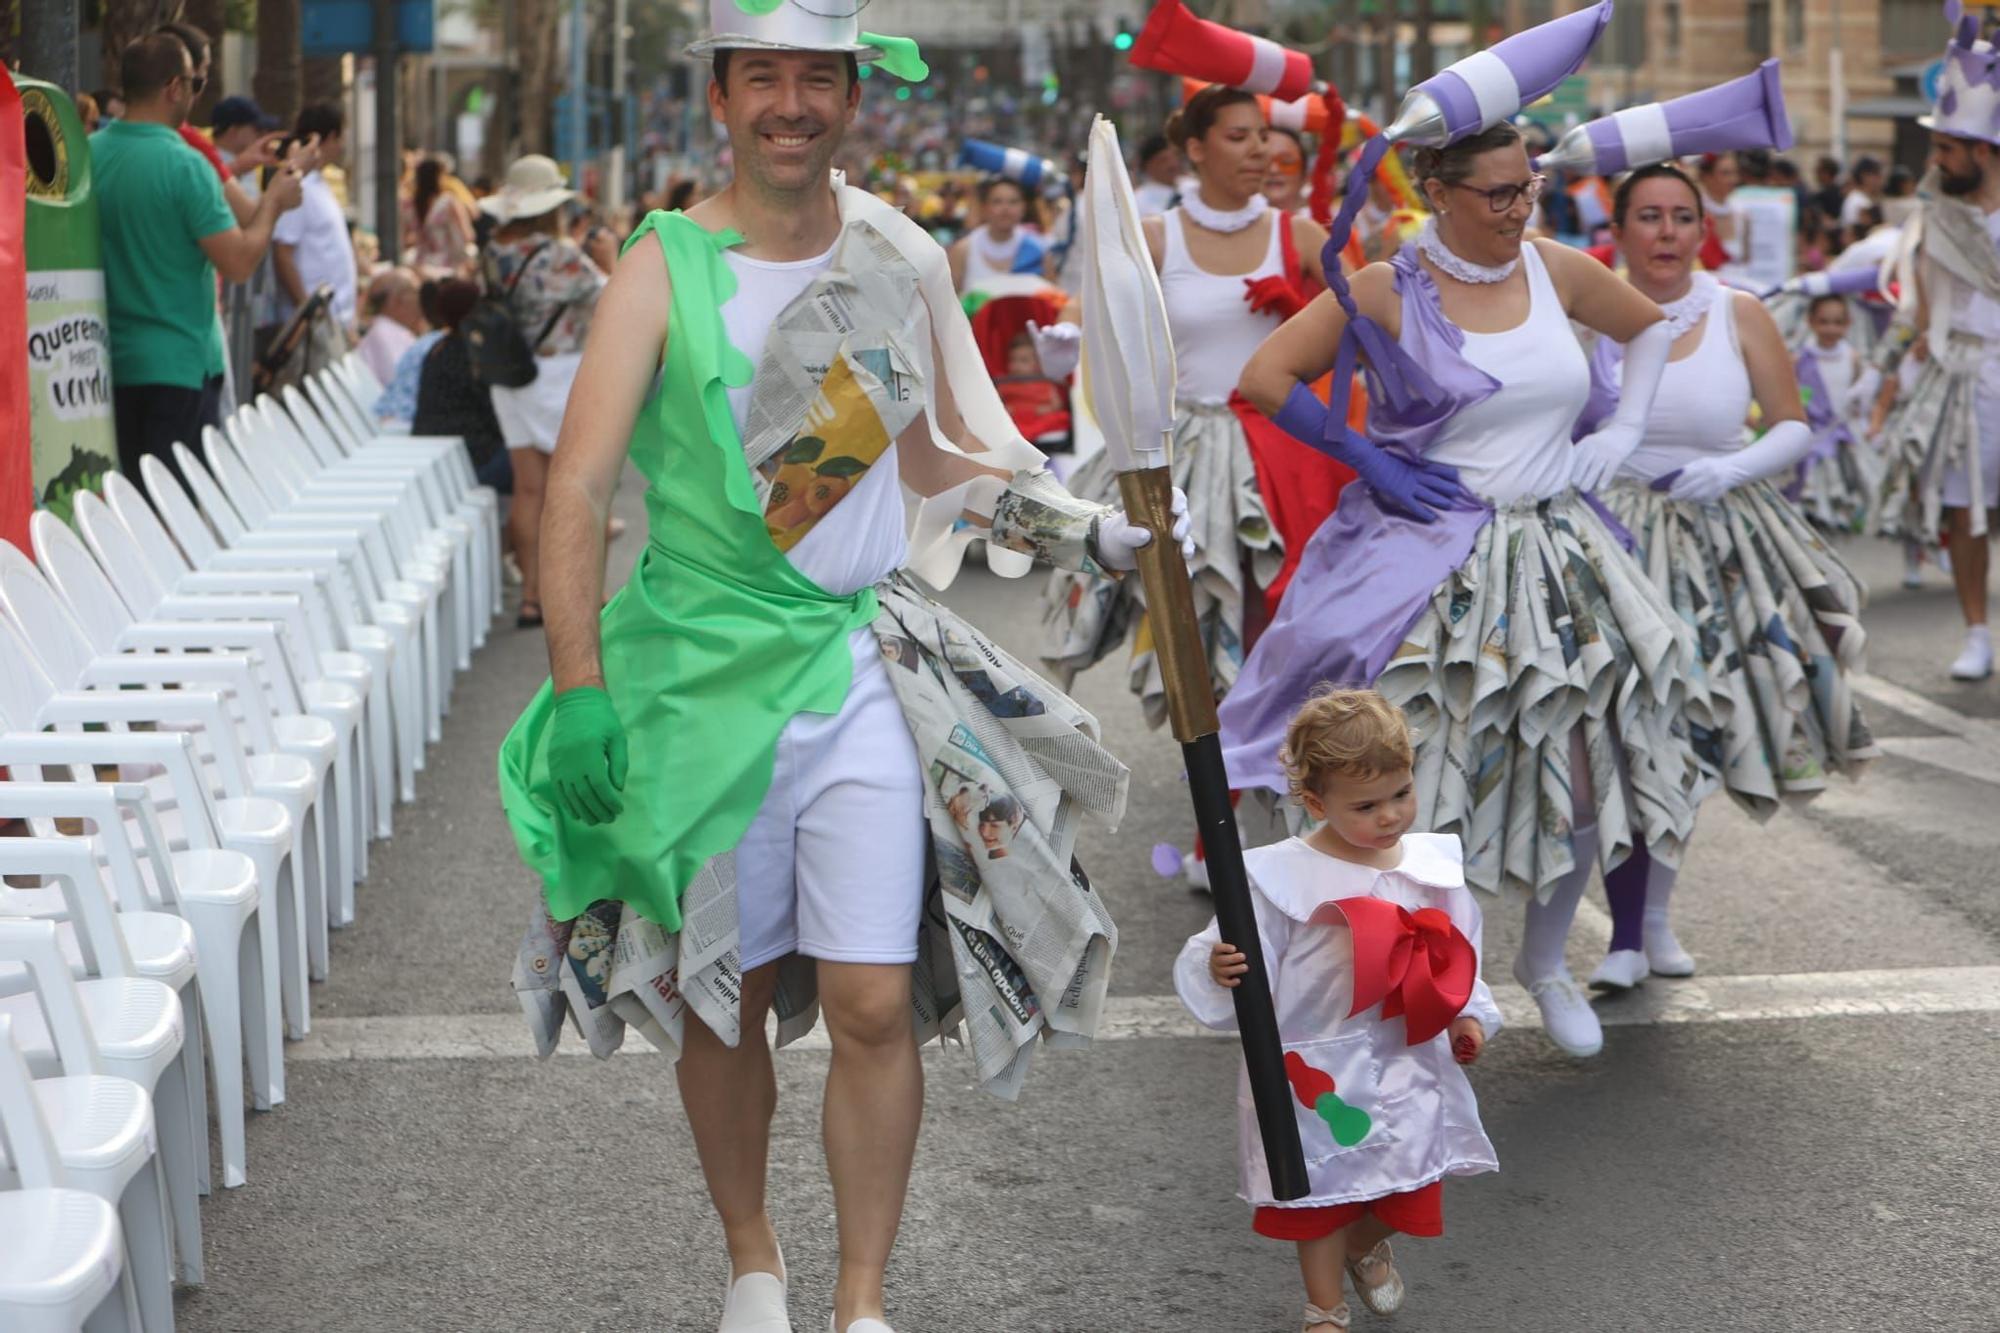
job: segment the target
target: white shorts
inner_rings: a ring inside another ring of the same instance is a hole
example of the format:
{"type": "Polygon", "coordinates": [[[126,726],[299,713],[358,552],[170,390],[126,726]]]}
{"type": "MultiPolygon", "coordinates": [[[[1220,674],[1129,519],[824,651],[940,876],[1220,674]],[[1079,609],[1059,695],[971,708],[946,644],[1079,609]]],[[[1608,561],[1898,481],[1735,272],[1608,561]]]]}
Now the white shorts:
{"type": "MultiPolygon", "coordinates": [[[[1975,419],[1979,427],[1980,479],[1984,508],[2000,508],[2000,395],[1987,390],[1983,385],[1975,400],[1975,419]]],[[[1940,477],[1940,502],[1943,508],[1975,508],[1966,467],[1952,466],[1943,470],[1940,477]]],[[[1982,368],[1982,380],[1991,368],[1982,368]]]]}
{"type": "Polygon", "coordinates": [[[852,637],[856,677],[838,715],[801,714],[789,722],[778,740],[771,788],[736,852],[742,968],[747,971],[792,953],[837,962],[905,964],[915,961],[923,900],[926,841],[922,770],[911,733],[891,687],[873,632],[863,629],[852,637]]]}
{"type": "Polygon", "coordinates": [[[569,394],[582,360],[580,352],[537,358],[537,379],[519,389],[493,386],[490,390],[495,414],[507,448],[535,448],[546,454],[554,452],[569,394]]]}

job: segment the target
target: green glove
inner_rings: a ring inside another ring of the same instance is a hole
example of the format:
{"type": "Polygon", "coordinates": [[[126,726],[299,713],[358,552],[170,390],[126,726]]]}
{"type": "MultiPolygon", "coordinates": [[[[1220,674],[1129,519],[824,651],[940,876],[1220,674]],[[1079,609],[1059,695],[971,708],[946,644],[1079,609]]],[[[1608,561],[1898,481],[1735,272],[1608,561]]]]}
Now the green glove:
{"type": "Polygon", "coordinates": [[[622,793],[627,773],[627,744],[624,730],[608,693],[595,687],[577,687],[556,695],[547,752],[548,768],[563,807],[570,818],[588,825],[609,824],[623,811],[622,793]]]}

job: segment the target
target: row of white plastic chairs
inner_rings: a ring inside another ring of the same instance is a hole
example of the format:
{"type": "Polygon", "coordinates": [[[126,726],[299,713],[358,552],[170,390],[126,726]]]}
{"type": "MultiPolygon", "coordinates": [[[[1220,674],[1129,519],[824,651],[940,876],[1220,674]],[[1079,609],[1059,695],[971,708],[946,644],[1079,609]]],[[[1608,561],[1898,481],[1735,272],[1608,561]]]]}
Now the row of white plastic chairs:
{"type": "Polygon", "coordinates": [[[209,1192],[212,1110],[228,1187],[247,1180],[245,1102],[266,1110],[285,1099],[283,1040],[310,1031],[310,982],[327,976],[330,930],[352,922],[371,840],[391,836],[394,804],[413,800],[427,742],[439,739],[454,677],[482,642],[501,597],[498,506],[457,439],[378,435],[366,410],[381,389],[352,357],[305,384],[245,407],[190,448],[76,498],[73,529],[46,511],[31,518],[32,557],[0,541],[0,821],[24,821],[27,835],[0,837],[0,1238],[0,1330],[172,1329],[174,1282],[202,1280],[199,1195],[209,1192]]]}

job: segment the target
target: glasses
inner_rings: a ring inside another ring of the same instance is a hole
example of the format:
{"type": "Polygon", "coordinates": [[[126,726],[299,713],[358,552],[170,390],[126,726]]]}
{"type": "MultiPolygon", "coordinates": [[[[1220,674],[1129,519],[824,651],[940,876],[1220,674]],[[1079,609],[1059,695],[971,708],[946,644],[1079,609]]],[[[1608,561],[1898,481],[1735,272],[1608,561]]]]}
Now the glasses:
{"type": "Polygon", "coordinates": [[[1531,205],[1539,201],[1546,187],[1546,176],[1535,173],[1525,183],[1510,184],[1484,189],[1456,182],[1453,187],[1484,197],[1493,213],[1504,213],[1515,207],[1517,203],[1525,199],[1531,205]]]}

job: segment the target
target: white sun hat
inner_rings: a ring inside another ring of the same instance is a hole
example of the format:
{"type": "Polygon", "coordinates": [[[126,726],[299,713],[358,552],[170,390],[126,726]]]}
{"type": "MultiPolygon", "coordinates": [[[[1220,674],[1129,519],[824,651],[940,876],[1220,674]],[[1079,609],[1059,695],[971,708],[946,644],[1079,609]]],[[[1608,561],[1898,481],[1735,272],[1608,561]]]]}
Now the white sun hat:
{"type": "Polygon", "coordinates": [[[565,177],[559,165],[547,156],[535,154],[521,157],[509,167],[501,190],[480,201],[480,209],[504,223],[542,215],[575,198],[578,192],[567,187],[565,177]]]}
{"type": "Polygon", "coordinates": [[[711,58],[720,50],[812,51],[851,54],[862,64],[879,64],[890,73],[911,82],[922,81],[929,73],[913,40],[861,32],[859,16],[869,0],[710,0],[710,36],[689,44],[685,53],[694,58],[711,58]]]}

